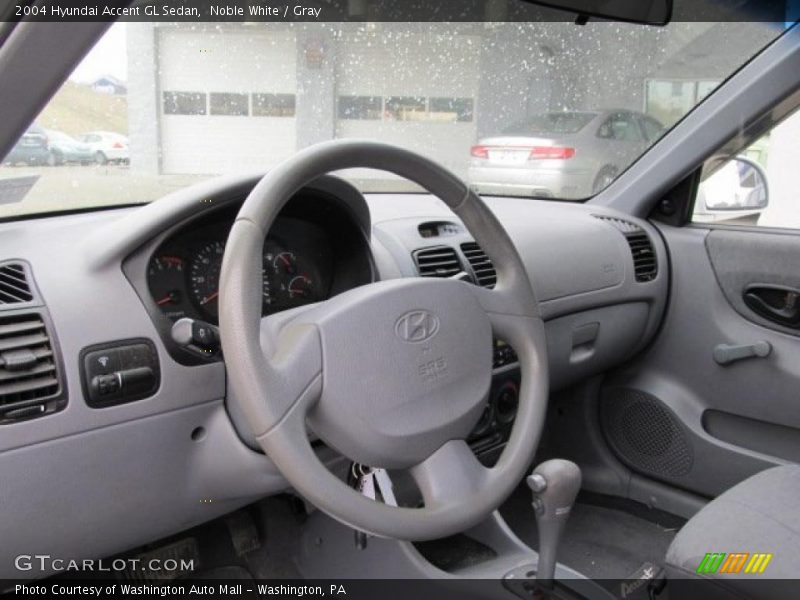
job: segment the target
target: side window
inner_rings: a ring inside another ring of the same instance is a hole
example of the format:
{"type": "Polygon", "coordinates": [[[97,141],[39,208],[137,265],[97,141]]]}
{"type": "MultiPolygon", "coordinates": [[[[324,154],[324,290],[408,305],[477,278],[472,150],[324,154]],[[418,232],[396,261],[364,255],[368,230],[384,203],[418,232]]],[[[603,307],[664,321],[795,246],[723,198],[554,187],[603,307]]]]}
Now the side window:
{"type": "Polygon", "coordinates": [[[252,96],[252,112],[253,116],[290,117],[294,117],[296,110],[296,99],[294,94],[277,94],[255,93],[252,96]]]}
{"type": "Polygon", "coordinates": [[[665,129],[661,123],[650,117],[641,117],[641,124],[646,141],[652,143],[656,141],[664,133],[665,129]]]}
{"type": "Polygon", "coordinates": [[[735,158],[724,161],[709,161],[704,165],[702,179],[695,201],[692,221],[698,223],[718,223],[722,224],[800,229],[800,109],[796,111],[763,136],[738,153],[735,158]]]}
{"type": "Polygon", "coordinates": [[[637,124],[630,115],[623,113],[619,113],[612,116],[599,127],[598,136],[602,138],[630,142],[641,141],[642,137],[637,124]]]}
{"type": "Polygon", "coordinates": [[[469,122],[473,121],[474,109],[472,98],[447,98],[437,97],[435,98],[430,98],[430,110],[429,119],[438,122],[469,122]]]}
{"type": "Polygon", "coordinates": [[[169,115],[205,115],[207,112],[207,94],[199,92],[185,92],[165,91],[163,94],[163,106],[164,114],[169,115]]]}
{"type": "Polygon", "coordinates": [[[210,115],[233,116],[248,116],[249,111],[248,106],[248,95],[241,93],[216,93],[212,92],[210,95],[210,115]]]}
{"type": "Polygon", "coordinates": [[[380,120],[382,116],[382,98],[375,96],[340,96],[338,100],[338,118],[344,120],[380,120]]]}

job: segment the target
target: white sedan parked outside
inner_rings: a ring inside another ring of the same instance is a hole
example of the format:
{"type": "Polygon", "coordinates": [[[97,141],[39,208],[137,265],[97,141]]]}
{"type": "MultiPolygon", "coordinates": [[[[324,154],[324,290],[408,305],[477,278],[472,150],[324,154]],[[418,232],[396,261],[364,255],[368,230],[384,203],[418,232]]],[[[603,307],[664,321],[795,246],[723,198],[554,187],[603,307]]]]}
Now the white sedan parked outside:
{"type": "Polygon", "coordinates": [[[79,137],[80,141],[89,145],[93,152],[95,160],[98,164],[104,165],[110,162],[129,163],[129,153],[128,138],[121,134],[112,132],[98,131],[85,133],[79,137]]]}

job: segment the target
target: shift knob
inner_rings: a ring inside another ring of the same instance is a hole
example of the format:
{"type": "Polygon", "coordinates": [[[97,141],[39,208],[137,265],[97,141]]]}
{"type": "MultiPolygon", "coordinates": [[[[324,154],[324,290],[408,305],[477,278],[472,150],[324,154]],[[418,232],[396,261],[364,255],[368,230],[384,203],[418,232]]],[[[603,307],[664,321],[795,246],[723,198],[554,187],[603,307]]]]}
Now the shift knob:
{"type": "Polygon", "coordinates": [[[533,493],[533,505],[536,517],[539,540],[539,560],[537,570],[537,580],[546,585],[551,585],[554,577],[558,544],[573,504],[581,486],[581,473],[579,467],[573,462],[560,459],[553,459],[540,464],[526,480],[533,493]]]}

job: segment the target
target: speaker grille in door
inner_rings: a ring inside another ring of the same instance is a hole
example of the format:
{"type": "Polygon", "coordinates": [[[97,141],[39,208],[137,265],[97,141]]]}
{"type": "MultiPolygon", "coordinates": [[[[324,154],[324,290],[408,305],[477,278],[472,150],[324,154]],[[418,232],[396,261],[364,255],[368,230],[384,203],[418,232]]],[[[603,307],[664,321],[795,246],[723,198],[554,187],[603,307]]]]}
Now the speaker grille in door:
{"type": "Polygon", "coordinates": [[[603,429],[610,446],[620,459],[635,471],[662,477],[678,478],[686,475],[691,471],[694,460],[693,451],[685,427],[659,399],[645,392],[626,388],[613,388],[605,391],[602,397],[600,410],[603,429]]]}

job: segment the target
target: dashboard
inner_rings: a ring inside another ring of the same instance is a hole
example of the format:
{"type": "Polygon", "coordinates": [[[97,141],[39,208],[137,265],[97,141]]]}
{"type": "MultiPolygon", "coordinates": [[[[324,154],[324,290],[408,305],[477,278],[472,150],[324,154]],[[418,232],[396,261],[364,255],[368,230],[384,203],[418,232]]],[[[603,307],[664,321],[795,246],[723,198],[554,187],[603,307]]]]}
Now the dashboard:
{"type": "MultiPolygon", "coordinates": [[[[31,287],[30,302],[0,308],[0,322],[17,324],[35,315],[52,351],[54,390],[43,402],[53,406],[0,426],[0,479],[16,482],[4,492],[6,514],[20,516],[3,522],[0,564],[13,565],[12,548],[46,547],[56,556],[106,557],[223,515],[263,496],[285,491],[288,484],[269,457],[259,452],[252,431],[228,385],[223,355],[196,354],[175,342],[171,331],[182,318],[216,324],[220,264],[229,229],[259,175],[212,179],[147,205],[0,223],[0,258],[21,265],[31,287]],[[102,369],[123,373],[123,390],[112,388],[115,379],[102,369]],[[110,391],[103,402],[91,403],[92,390],[102,393],[102,384],[110,391]],[[86,535],[112,528],[115,536],[86,535]]],[[[557,390],[621,364],[652,340],[665,310],[669,277],[666,249],[655,228],[645,221],[599,206],[489,197],[486,202],[509,233],[526,267],[545,323],[551,390],[557,390]],[[639,259],[632,254],[643,238],[649,239],[655,272],[638,273],[639,259]]],[[[273,224],[262,250],[261,289],[265,316],[318,301],[371,282],[401,277],[452,276],[437,260],[445,253],[456,273],[463,270],[479,281],[485,265],[469,233],[442,202],[427,194],[363,194],[341,179],[327,176],[304,187],[288,203],[273,224]]],[[[486,409],[469,441],[474,451],[490,460],[512,425],[519,382],[514,353],[498,341],[494,354],[494,378],[486,409]]],[[[331,470],[347,469],[349,462],[333,449],[315,441],[314,450],[331,470]]],[[[13,577],[13,571],[0,568],[0,576],[13,577]]]]}

